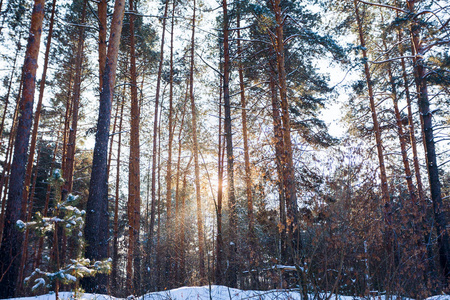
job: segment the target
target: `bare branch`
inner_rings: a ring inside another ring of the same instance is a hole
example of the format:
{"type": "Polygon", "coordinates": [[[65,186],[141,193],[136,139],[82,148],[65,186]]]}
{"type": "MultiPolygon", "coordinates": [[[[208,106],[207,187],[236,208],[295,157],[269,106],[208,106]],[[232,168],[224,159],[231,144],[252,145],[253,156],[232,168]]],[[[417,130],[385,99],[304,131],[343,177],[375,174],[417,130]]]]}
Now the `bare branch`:
{"type": "Polygon", "coordinates": [[[228,31],[235,31],[244,29],[251,28],[252,25],[251,24],[244,27],[236,28],[228,28],[228,31]]]}
{"type": "MultiPolygon", "coordinates": [[[[99,23],[100,24],[102,23],[99,18],[97,14],[92,7],[92,6],[88,0],[87,2],[87,6],[88,4],[89,9],[91,12],[95,17],[99,23]]],[[[100,2],[95,1],[96,4],[97,2],[97,4],[100,2]]]]}
{"type": "Polygon", "coordinates": [[[378,3],[373,3],[361,0],[358,0],[358,2],[369,5],[374,6],[386,8],[391,9],[405,13],[408,13],[408,11],[402,9],[397,7],[384,4],[378,3]]]}
{"type": "Polygon", "coordinates": [[[430,44],[423,48],[424,50],[424,52],[426,52],[431,49],[431,48],[435,46],[440,45],[450,44],[450,39],[445,39],[447,40],[438,40],[435,42],[431,44],[430,44]]]}
{"type": "Polygon", "coordinates": [[[381,64],[393,61],[400,59],[410,58],[414,58],[417,56],[399,56],[401,57],[397,57],[382,61],[369,61],[370,63],[375,64],[381,64]]]}
{"type": "Polygon", "coordinates": [[[202,56],[197,53],[195,54],[210,68],[222,77],[223,77],[223,74],[218,70],[209,64],[209,63],[204,60],[202,56]]]}

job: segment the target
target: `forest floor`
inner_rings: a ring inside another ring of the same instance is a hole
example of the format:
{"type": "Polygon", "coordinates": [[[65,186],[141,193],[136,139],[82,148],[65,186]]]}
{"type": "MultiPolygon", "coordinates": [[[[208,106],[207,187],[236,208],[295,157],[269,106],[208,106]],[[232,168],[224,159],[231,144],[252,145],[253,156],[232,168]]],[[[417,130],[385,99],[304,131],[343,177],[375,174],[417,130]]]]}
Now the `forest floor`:
{"type": "MultiPolygon", "coordinates": [[[[213,286],[193,287],[183,287],[176,289],[150,293],[143,296],[135,298],[131,295],[126,299],[113,297],[108,295],[90,294],[87,293],[75,296],[73,292],[59,292],[59,299],[66,300],[76,299],[87,300],[185,300],[189,299],[204,300],[210,299],[215,300],[236,300],[240,299],[269,300],[273,300],[277,299],[284,300],[301,300],[301,294],[297,291],[270,290],[268,291],[245,291],[224,286],[220,286],[212,285],[213,286]]],[[[319,298],[310,294],[310,299],[351,300],[366,299],[349,296],[345,296],[328,294],[321,294],[319,298]]],[[[32,297],[14,298],[18,300],[55,300],[55,294],[48,294],[32,297]]],[[[428,300],[450,300],[450,295],[439,295],[425,299],[428,300]]],[[[385,300],[385,296],[376,296],[369,299],[385,300]]],[[[401,297],[391,297],[391,299],[398,299],[407,300],[407,298],[401,297]]]]}

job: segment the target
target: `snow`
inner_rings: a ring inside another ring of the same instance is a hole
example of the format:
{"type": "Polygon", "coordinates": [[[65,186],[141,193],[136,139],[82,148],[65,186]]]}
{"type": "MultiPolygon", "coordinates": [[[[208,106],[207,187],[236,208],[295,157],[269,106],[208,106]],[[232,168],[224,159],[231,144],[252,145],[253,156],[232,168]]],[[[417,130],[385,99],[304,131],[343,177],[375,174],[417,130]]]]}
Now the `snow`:
{"type": "Polygon", "coordinates": [[[65,274],[65,276],[66,280],[76,282],[77,280],[78,279],[74,276],[69,274],[65,274]]]}
{"type": "Polygon", "coordinates": [[[26,224],[21,220],[17,220],[16,224],[19,229],[21,230],[25,228],[26,226],[26,224]]]}
{"type": "Polygon", "coordinates": [[[44,286],[45,284],[45,280],[42,278],[38,278],[35,280],[36,284],[32,287],[32,290],[34,290],[41,286],[41,285],[44,286]]]}
{"type": "MultiPolygon", "coordinates": [[[[175,300],[185,300],[190,299],[205,300],[209,299],[218,300],[236,300],[240,299],[265,300],[281,299],[288,300],[300,300],[301,296],[299,291],[291,290],[248,291],[245,291],[224,286],[210,285],[212,286],[194,287],[183,287],[176,289],[151,293],[141,297],[128,296],[127,298],[117,298],[106,295],[90,294],[86,293],[81,295],[77,295],[77,299],[88,300],[124,300],[128,299],[145,300],[164,300],[168,299],[175,300]]],[[[16,298],[18,300],[55,300],[55,293],[32,297],[16,298]]],[[[344,300],[363,299],[350,296],[323,295],[319,298],[324,298],[344,300]]],[[[74,293],[70,292],[59,292],[59,298],[65,300],[74,299],[74,293]]],[[[428,298],[427,300],[450,300],[450,295],[439,295],[428,298]]],[[[385,300],[383,296],[375,298],[381,300],[385,300]]],[[[311,295],[311,299],[318,298],[311,295]]],[[[400,297],[397,299],[406,299],[400,297]]],[[[392,299],[396,299],[394,296],[392,299]]]]}

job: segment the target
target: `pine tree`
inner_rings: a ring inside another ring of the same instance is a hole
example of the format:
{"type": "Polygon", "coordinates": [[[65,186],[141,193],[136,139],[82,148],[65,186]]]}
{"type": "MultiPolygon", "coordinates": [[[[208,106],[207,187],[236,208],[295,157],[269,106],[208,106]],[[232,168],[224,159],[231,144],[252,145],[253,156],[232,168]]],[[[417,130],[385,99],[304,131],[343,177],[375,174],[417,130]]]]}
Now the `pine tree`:
{"type": "Polygon", "coordinates": [[[22,98],[20,102],[20,115],[14,151],[14,156],[11,171],[11,177],[9,191],[8,204],[6,208],[5,215],[2,241],[0,249],[1,265],[2,280],[0,282],[0,297],[5,298],[10,298],[15,296],[17,280],[20,264],[21,250],[23,238],[23,234],[18,231],[16,227],[16,222],[24,216],[21,213],[23,186],[27,156],[28,145],[31,127],[37,65],[44,14],[44,0],[36,0],[34,3],[32,18],[23,71],[23,87],[22,98]]]}
{"type": "Polygon", "coordinates": [[[37,212],[33,221],[29,222],[18,221],[18,227],[23,230],[34,229],[39,235],[44,236],[48,231],[53,231],[53,246],[56,265],[53,266],[53,270],[46,271],[36,268],[29,277],[25,278],[25,283],[34,280],[34,285],[31,290],[35,290],[41,287],[47,287],[54,282],[54,290],[56,299],[58,299],[59,283],[68,283],[73,282],[77,284],[79,279],[88,276],[94,276],[98,273],[108,273],[111,267],[109,260],[99,261],[92,262],[88,259],[83,258],[80,251],[74,251],[78,255],[71,259],[69,264],[61,266],[59,262],[57,232],[58,234],[58,227],[64,227],[68,235],[76,234],[81,241],[84,222],[85,211],[77,208],[78,197],[69,193],[63,200],[61,189],[64,182],[59,169],[53,171],[52,175],[49,179],[49,184],[55,191],[55,204],[52,217],[45,217],[39,212],[37,212]]]}
{"type": "MultiPolygon", "coordinates": [[[[111,26],[110,36],[106,60],[106,66],[104,72],[102,91],[100,95],[100,105],[96,136],[92,169],[87,206],[86,222],[85,233],[87,245],[86,250],[86,257],[90,259],[103,259],[107,258],[109,233],[108,230],[109,219],[108,214],[108,194],[107,171],[107,157],[112,95],[113,95],[117,64],[118,55],[124,15],[125,5],[123,0],[116,0],[114,10],[111,26]]],[[[106,292],[107,283],[106,276],[98,276],[93,280],[84,280],[83,285],[87,291],[94,292],[106,292]]]]}

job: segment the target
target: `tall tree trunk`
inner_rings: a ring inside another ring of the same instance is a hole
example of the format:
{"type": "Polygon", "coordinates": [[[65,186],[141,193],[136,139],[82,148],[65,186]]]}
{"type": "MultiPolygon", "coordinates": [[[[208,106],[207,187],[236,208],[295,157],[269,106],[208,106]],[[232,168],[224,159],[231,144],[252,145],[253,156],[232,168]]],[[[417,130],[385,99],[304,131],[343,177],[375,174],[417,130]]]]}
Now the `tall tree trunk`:
{"type": "MultiPolygon", "coordinates": [[[[84,35],[85,27],[80,25],[77,47],[77,51],[75,63],[75,75],[72,100],[72,123],[70,127],[67,149],[66,163],[65,170],[63,170],[64,174],[65,183],[63,187],[63,192],[62,196],[64,198],[67,194],[72,192],[73,185],[74,159],[75,161],[76,141],[78,122],[78,117],[79,105],[81,94],[82,71],[84,52],[84,35]]],[[[87,0],[84,0],[82,11],[81,23],[84,24],[86,16],[86,12],[87,0]]]]}
{"type": "Polygon", "coordinates": [[[274,142],[278,180],[280,203],[280,222],[282,226],[282,230],[280,232],[280,253],[281,261],[287,261],[288,257],[287,248],[287,238],[286,233],[287,229],[286,216],[286,210],[285,195],[283,177],[284,172],[281,158],[282,158],[284,146],[283,138],[282,125],[280,113],[280,106],[279,101],[277,95],[277,90],[275,78],[276,78],[276,74],[273,72],[270,77],[269,83],[271,92],[271,97],[272,113],[274,133],[274,142]]]}
{"type": "Polygon", "coordinates": [[[98,14],[99,36],[98,46],[99,66],[99,83],[100,91],[103,86],[103,77],[106,64],[107,46],[107,0],[99,0],[97,3],[98,14]]]}
{"type": "Polygon", "coordinates": [[[15,76],[16,67],[18,56],[22,47],[21,43],[22,33],[21,31],[20,31],[14,58],[13,63],[13,65],[10,77],[8,84],[7,92],[4,100],[5,104],[4,103],[4,108],[0,125],[0,146],[2,146],[3,142],[3,137],[4,125],[8,109],[10,96],[12,87],[13,80],[15,76]]]}
{"type": "Polygon", "coordinates": [[[180,194],[180,180],[181,172],[180,174],[181,165],[181,161],[182,143],[183,139],[182,135],[183,131],[188,95],[188,89],[189,85],[187,83],[185,96],[181,118],[179,134],[178,135],[178,153],[177,162],[176,185],[176,189],[175,196],[176,202],[175,213],[177,221],[182,227],[182,231],[177,231],[176,236],[177,240],[176,255],[176,282],[181,285],[184,280],[184,273],[182,273],[181,263],[182,251],[185,251],[181,246],[181,232],[184,232],[184,223],[181,217],[182,213],[182,202],[181,204],[182,191],[180,194]]]}
{"type": "MultiPolygon", "coordinates": [[[[409,245],[414,248],[415,253],[421,253],[416,256],[418,257],[426,257],[426,248],[422,240],[423,234],[421,229],[422,225],[422,199],[423,193],[422,191],[420,173],[418,177],[419,195],[416,194],[412,179],[413,177],[410,166],[407,152],[407,148],[403,126],[398,103],[397,86],[392,72],[391,63],[387,62],[387,71],[390,84],[395,115],[402,157],[404,168],[406,182],[411,201],[405,205],[405,213],[412,217],[408,221],[413,226],[409,236],[408,233],[403,234],[406,239],[411,238],[409,245]]],[[[424,274],[422,269],[419,267],[414,270],[417,275],[424,279],[424,274]]],[[[409,91],[408,87],[406,87],[407,101],[408,110],[411,110],[409,91]]],[[[411,144],[415,141],[414,132],[410,132],[410,138],[412,135],[411,144]]],[[[388,52],[386,42],[383,39],[383,45],[387,54],[388,52]]],[[[411,125],[412,123],[412,111],[411,113],[411,125]]],[[[389,60],[389,56],[387,55],[386,59],[389,60]]],[[[411,146],[415,149],[416,145],[411,146]]],[[[416,171],[420,172],[420,168],[416,171]]],[[[402,247],[406,250],[407,247],[402,247]]],[[[419,262],[417,265],[421,265],[419,262]]]]}
{"type": "Polygon", "coordinates": [[[388,188],[387,178],[384,160],[383,147],[381,136],[381,132],[378,120],[373,90],[371,75],[368,62],[367,51],[363,29],[363,25],[360,16],[358,5],[358,0],[354,0],[354,6],[358,29],[359,36],[364,64],[365,75],[367,84],[370,104],[370,107],[374,129],[378,157],[380,168],[380,173],[383,207],[386,226],[385,238],[387,255],[390,257],[386,261],[386,271],[387,273],[385,283],[385,288],[388,295],[390,292],[390,283],[389,278],[391,274],[393,266],[392,239],[392,231],[391,208],[391,203],[388,188]]]}
{"type": "MultiPolygon", "coordinates": [[[[219,103],[219,117],[218,140],[218,190],[216,214],[217,214],[217,226],[216,249],[216,258],[215,281],[217,285],[221,285],[226,283],[224,279],[224,259],[226,255],[224,251],[223,232],[222,227],[223,223],[222,218],[223,196],[223,181],[224,159],[224,143],[222,127],[223,127],[222,122],[222,107],[223,103],[222,99],[223,91],[223,77],[224,76],[220,75],[219,103]]],[[[221,60],[219,63],[219,67],[221,74],[223,71],[223,64],[221,60]]],[[[221,54],[220,58],[223,56],[221,54]]]]}
{"type": "Polygon", "coordinates": [[[180,270],[181,280],[182,278],[181,284],[184,285],[187,283],[186,264],[186,251],[185,247],[186,231],[186,209],[187,187],[187,175],[189,172],[189,168],[193,158],[193,156],[191,156],[189,161],[184,171],[182,188],[181,195],[181,208],[180,218],[181,222],[180,243],[180,270]]]}
{"type": "Polygon", "coordinates": [[[244,150],[245,177],[246,189],[247,203],[248,225],[250,247],[250,251],[254,251],[253,247],[252,242],[254,238],[254,221],[253,204],[252,187],[251,174],[249,152],[248,140],[247,119],[247,113],[245,92],[244,73],[242,60],[243,58],[243,53],[241,44],[240,17],[240,9],[241,1],[238,2],[237,25],[237,42],[239,66],[238,73],[239,71],[239,81],[240,91],[241,105],[242,127],[244,150]]]}
{"type": "MultiPolygon", "coordinates": [[[[76,141],[78,125],[78,116],[81,93],[82,73],[84,50],[84,33],[85,29],[84,25],[79,27],[75,64],[75,75],[73,85],[71,104],[71,112],[72,122],[70,128],[68,128],[68,142],[65,149],[66,149],[65,163],[63,171],[63,176],[65,180],[64,184],[62,187],[62,201],[64,201],[65,197],[72,192],[73,184],[73,176],[75,163],[76,141]]],[[[64,227],[60,227],[57,229],[61,232],[58,235],[60,239],[59,244],[60,242],[60,249],[59,253],[61,262],[63,265],[66,256],[67,238],[64,227]]],[[[83,4],[81,20],[82,25],[85,24],[87,0],[85,0],[83,4]]]]}
{"type": "Polygon", "coordinates": [[[161,109],[159,118],[158,131],[158,159],[157,166],[158,164],[157,173],[157,209],[158,213],[157,224],[157,235],[156,258],[156,262],[158,278],[157,285],[160,289],[167,289],[167,284],[163,278],[162,269],[162,261],[163,255],[161,252],[162,247],[161,246],[161,213],[162,209],[161,196],[161,176],[160,178],[161,170],[161,134],[160,136],[161,117],[162,109],[161,109]]]}
{"type": "MultiPolygon", "coordinates": [[[[132,173],[133,172],[131,164],[131,150],[132,152],[131,140],[132,138],[130,133],[130,152],[129,165],[128,198],[127,205],[128,227],[128,247],[127,252],[126,275],[126,289],[128,294],[132,295],[136,294],[133,278],[133,264],[135,244],[135,236],[134,223],[135,225],[134,218],[135,216],[134,211],[135,207],[134,188],[133,190],[134,183],[130,181],[134,180],[132,173]]],[[[132,114],[130,118],[133,118],[132,114]]]]}
{"type": "MultiPolygon", "coordinates": [[[[403,82],[404,80],[405,96],[407,101],[408,121],[408,128],[413,158],[414,171],[416,180],[417,187],[419,200],[420,205],[424,205],[424,197],[422,179],[421,177],[419,159],[417,149],[417,144],[415,136],[415,127],[413,118],[413,114],[411,104],[411,100],[408,81],[406,69],[405,59],[403,57],[401,60],[402,74],[403,82]]],[[[401,34],[399,34],[398,40],[401,41],[402,39],[401,34]]],[[[401,49],[400,56],[403,56],[403,53],[401,49]]]]}
{"type": "MultiPolygon", "coordinates": [[[[404,167],[405,177],[409,194],[411,199],[414,204],[417,198],[415,192],[414,186],[412,180],[412,175],[408,157],[406,145],[405,136],[403,129],[402,119],[400,113],[398,102],[397,89],[392,72],[391,64],[387,62],[387,69],[388,77],[391,88],[391,95],[393,102],[394,112],[396,120],[398,137],[401,150],[402,159],[404,167]]],[[[385,49],[386,53],[388,53],[386,42],[383,39],[383,45],[385,49]]],[[[388,54],[386,59],[389,60],[388,54]]]]}
{"type": "Polygon", "coordinates": [[[153,233],[155,221],[156,197],[156,176],[157,142],[158,118],[159,101],[162,71],[163,64],[164,60],[164,45],[165,37],[166,23],[168,8],[168,4],[169,0],[166,0],[165,5],[165,9],[163,18],[162,31],[160,50],[159,66],[158,69],[157,82],[155,99],[154,118],[153,128],[152,159],[152,177],[151,200],[151,215],[149,233],[148,244],[153,238],[153,233]]]}
{"type": "Polygon", "coordinates": [[[166,246],[166,261],[167,273],[170,274],[171,284],[174,285],[175,273],[172,267],[175,264],[171,263],[173,250],[174,250],[172,246],[174,241],[173,225],[172,206],[172,153],[174,129],[173,118],[173,99],[174,67],[173,57],[174,37],[174,20],[176,1],[172,1],[171,27],[170,36],[170,59],[169,66],[170,70],[169,79],[169,104],[168,127],[169,132],[167,149],[168,153],[166,179],[166,209],[167,213],[166,222],[167,239],[166,246]]]}
{"type": "Polygon", "coordinates": [[[281,103],[281,113],[283,140],[284,145],[283,154],[281,159],[284,173],[283,179],[287,213],[286,217],[288,226],[287,229],[288,242],[287,247],[289,251],[289,259],[286,263],[292,263],[296,256],[297,252],[301,247],[298,225],[298,218],[297,213],[298,209],[297,202],[295,173],[293,159],[293,154],[290,127],[289,105],[287,97],[287,87],[285,65],[284,39],[283,20],[284,19],[280,4],[280,0],[272,0],[272,4],[274,11],[277,25],[275,34],[276,43],[275,48],[277,64],[279,92],[281,103]]]}
{"type": "MultiPolygon", "coordinates": [[[[8,191],[8,187],[10,179],[11,163],[14,149],[13,145],[15,141],[17,126],[18,110],[20,102],[21,90],[23,80],[21,80],[19,91],[16,101],[16,106],[14,111],[11,129],[9,136],[8,145],[6,150],[5,165],[2,172],[0,183],[0,197],[3,193],[2,201],[2,205],[0,219],[0,247],[3,240],[4,229],[5,221],[6,201],[8,191]]],[[[23,79],[23,73],[21,78],[23,79]]]]}
{"type": "Polygon", "coordinates": [[[112,130],[113,133],[111,135],[109,149],[108,158],[107,171],[107,175],[108,181],[109,183],[109,178],[111,166],[112,156],[112,152],[114,141],[114,136],[118,133],[116,132],[117,126],[117,120],[119,117],[118,113],[119,111],[120,104],[124,102],[122,101],[117,100],[116,103],[116,107],[115,112],[113,125],[112,130]]]}
{"type": "MultiPolygon", "coordinates": [[[[85,235],[87,245],[86,248],[86,257],[90,259],[97,260],[106,258],[108,250],[108,238],[109,240],[108,227],[109,220],[108,213],[108,194],[107,171],[107,160],[108,144],[111,110],[111,102],[113,94],[116,73],[117,63],[125,6],[125,0],[116,0],[112,19],[110,36],[103,80],[103,85],[100,97],[100,104],[96,135],[88,201],[87,200],[85,235]]],[[[96,292],[98,293],[107,291],[107,280],[106,275],[98,275],[94,278],[86,278],[83,285],[87,292],[96,292]]]]}
{"type": "Polygon", "coordinates": [[[155,272],[152,272],[153,267],[151,266],[152,262],[150,248],[151,250],[152,241],[149,241],[149,229],[150,211],[149,207],[150,201],[150,194],[151,172],[151,159],[149,159],[149,164],[147,168],[146,197],[146,214],[145,221],[144,234],[147,240],[145,246],[144,266],[143,269],[146,275],[147,279],[144,283],[145,283],[144,287],[147,291],[151,289],[153,285],[153,279],[152,274],[155,272]]]}
{"type": "MultiPolygon", "coordinates": [[[[171,217],[172,203],[172,155],[173,133],[173,85],[174,69],[173,58],[174,36],[174,13],[176,2],[177,1],[173,1],[171,21],[170,51],[170,67],[169,88],[169,104],[168,127],[169,131],[167,151],[168,151],[167,165],[166,182],[166,199],[167,221],[167,227],[170,228],[171,217]]],[[[166,4],[167,6],[168,0],[166,4]]]]}
{"type": "MultiPolygon", "coordinates": [[[[380,166],[380,171],[381,185],[383,201],[387,209],[389,209],[390,203],[387,179],[384,161],[383,149],[379,124],[375,106],[375,103],[373,89],[371,75],[368,63],[367,53],[363,30],[362,24],[359,11],[357,0],[354,0],[355,13],[358,27],[359,35],[364,63],[365,73],[369,96],[370,103],[370,107],[372,114],[372,118],[374,125],[374,129],[379,162],[380,166]]],[[[387,215],[387,210],[385,214],[387,215]]],[[[388,219],[386,221],[390,222],[388,219]]]]}
{"type": "MultiPolygon", "coordinates": [[[[420,21],[414,18],[410,28],[412,49],[416,87],[417,87],[418,101],[421,113],[421,118],[423,122],[423,127],[424,141],[426,148],[427,167],[429,178],[434,217],[436,224],[436,230],[439,252],[439,260],[445,279],[444,284],[447,284],[450,277],[450,252],[449,235],[448,235],[446,214],[443,207],[440,182],[439,177],[439,173],[436,156],[432,119],[432,113],[430,109],[430,105],[425,74],[424,59],[425,51],[422,42],[420,41],[421,25],[420,21]]],[[[415,12],[415,0],[407,0],[407,6],[410,12],[415,12]]]]}
{"type": "Polygon", "coordinates": [[[308,299],[305,275],[302,267],[298,265],[304,265],[305,261],[301,253],[302,245],[300,234],[298,215],[297,193],[297,185],[295,177],[295,173],[293,157],[293,149],[290,130],[291,130],[289,110],[289,103],[287,97],[287,78],[285,66],[284,35],[284,15],[281,8],[281,0],[271,0],[275,16],[276,23],[275,40],[275,48],[277,64],[279,93],[281,102],[281,115],[284,149],[281,158],[284,173],[283,180],[286,205],[287,245],[289,259],[285,263],[295,263],[299,274],[299,278],[302,289],[302,295],[304,299],[308,299]]]}
{"type": "MultiPolygon", "coordinates": [[[[49,31],[47,38],[47,42],[46,47],[44,61],[43,71],[39,88],[39,94],[38,101],[35,113],[29,153],[26,170],[24,184],[24,190],[22,203],[26,203],[28,199],[29,194],[28,189],[30,185],[33,165],[39,125],[43,99],[49,58],[50,49],[53,31],[54,19],[55,12],[56,8],[56,0],[53,0],[52,4],[52,8],[50,20],[49,31]]],[[[23,247],[25,248],[27,247],[26,242],[23,247]]]]}
{"type": "Polygon", "coordinates": [[[224,125],[224,129],[226,144],[227,166],[228,207],[229,213],[229,247],[228,256],[229,266],[227,270],[227,279],[229,287],[237,287],[237,263],[236,259],[237,251],[237,221],[236,202],[234,184],[234,159],[232,137],[231,109],[230,104],[229,82],[230,70],[229,37],[229,33],[228,29],[229,23],[228,15],[227,0],[222,0],[223,14],[223,45],[224,53],[223,76],[224,110],[225,114],[224,125]]]}
{"type": "Polygon", "coordinates": [[[65,112],[64,125],[63,136],[62,141],[63,139],[61,170],[65,170],[66,168],[67,155],[68,141],[69,135],[70,121],[72,113],[72,85],[74,82],[74,74],[70,71],[67,93],[66,103],[65,107],[66,111],[65,112]]]}
{"type": "MultiPolygon", "coordinates": [[[[2,199],[2,203],[0,219],[0,246],[3,239],[2,238],[4,233],[5,217],[6,206],[8,190],[10,176],[12,157],[14,138],[11,132],[10,138],[10,142],[6,151],[6,155],[5,164],[2,174],[0,190],[0,196],[2,199]]],[[[13,122],[13,127],[16,127],[16,122],[13,122]]]]}
{"type": "Polygon", "coordinates": [[[30,33],[27,46],[23,71],[23,87],[22,98],[20,104],[20,111],[19,122],[15,141],[14,156],[11,171],[11,181],[8,197],[8,203],[6,209],[4,231],[2,238],[2,243],[0,248],[1,266],[0,274],[2,274],[2,278],[0,282],[0,298],[13,298],[16,291],[16,287],[21,255],[23,235],[16,227],[16,222],[24,216],[21,213],[21,206],[27,154],[32,120],[36,73],[44,13],[45,0],[35,0],[31,20],[30,33]]]}
{"type": "Polygon", "coordinates": [[[118,267],[119,255],[118,251],[119,243],[119,209],[120,187],[120,172],[121,158],[120,160],[121,153],[122,131],[123,118],[124,102],[126,102],[122,99],[121,103],[119,127],[118,134],[119,134],[118,138],[117,159],[116,171],[115,192],[114,220],[113,239],[112,259],[112,263],[111,280],[112,290],[115,291],[119,289],[118,278],[118,267]]]}
{"type": "Polygon", "coordinates": [[[192,128],[193,150],[195,173],[195,179],[196,199],[197,207],[196,211],[197,215],[197,225],[199,248],[198,254],[199,264],[199,277],[201,284],[205,283],[206,276],[204,260],[204,240],[203,233],[204,235],[202,212],[200,177],[198,151],[197,126],[197,114],[194,93],[194,57],[195,53],[194,50],[195,44],[196,0],[193,0],[193,7],[192,28],[191,43],[190,56],[191,54],[190,69],[190,73],[189,92],[191,105],[192,121],[192,128]]]}
{"type": "MultiPolygon", "coordinates": [[[[140,113],[137,85],[135,44],[134,27],[134,14],[130,14],[130,50],[131,100],[131,116],[130,139],[129,174],[129,220],[130,224],[129,229],[129,258],[128,263],[134,265],[127,268],[127,273],[128,289],[131,294],[140,294],[140,256],[139,245],[140,223],[140,146],[139,138],[140,120],[140,113]],[[130,269],[133,269],[133,273],[129,274],[130,269]]],[[[134,12],[133,0],[130,0],[130,11],[134,12]]]]}
{"type": "MultiPolygon", "coordinates": [[[[408,128],[413,159],[414,172],[416,180],[418,196],[418,201],[413,205],[415,216],[415,220],[418,224],[416,233],[420,237],[426,233],[423,229],[424,222],[424,218],[426,214],[426,203],[425,201],[423,187],[418,154],[417,149],[417,143],[415,135],[415,128],[412,109],[410,92],[409,90],[408,75],[407,75],[405,59],[401,58],[401,70],[407,104],[408,122],[408,128]]],[[[434,265],[434,261],[429,254],[427,266],[429,272],[434,272],[435,268],[434,265]]],[[[432,253],[431,247],[430,243],[426,242],[426,236],[423,242],[418,242],[426,248],[427,253],[432,253]]],[[[398,41],[403,42],[402,32],[400,29],[398,35],[398,41]]],[[[400,57],[404,55],[402,47],[399,47],[400,51],[400,57]]],[[[426,282],[425,278],[424,282],[426,282]]]]}

